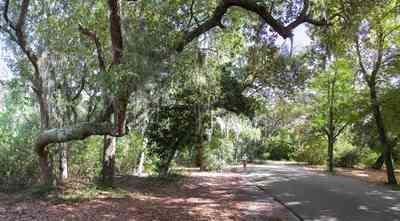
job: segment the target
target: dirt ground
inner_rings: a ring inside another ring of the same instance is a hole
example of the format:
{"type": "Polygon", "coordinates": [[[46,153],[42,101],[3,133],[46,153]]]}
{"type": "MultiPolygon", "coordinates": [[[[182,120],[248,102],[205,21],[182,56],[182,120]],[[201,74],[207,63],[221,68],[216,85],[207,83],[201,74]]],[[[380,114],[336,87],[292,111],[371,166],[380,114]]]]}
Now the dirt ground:
{"type": "Polygon", "coordinates": [[[220,221],[237,220],[286,220],[288,215],[286,209],[276,202],[267,199],[263,192],[256,192],[239,174],[231,173],[209,173],[194,172],[175,182],[161,182],[142,177],[126,177],[118,178],[116,186],[122,194],[113,194],[108,191],[98,191],[89,199],[72,202],[55,202],[44,199],[31,198],[22,200],[12,194],[0,194],[0,220],[4,221],[27,220],[38,220],[42,221],[51,220],[113,220],[152,221],[163,220],[167,221],[180,220],[186,221],[193,220],[216,220],[220,221]]]}

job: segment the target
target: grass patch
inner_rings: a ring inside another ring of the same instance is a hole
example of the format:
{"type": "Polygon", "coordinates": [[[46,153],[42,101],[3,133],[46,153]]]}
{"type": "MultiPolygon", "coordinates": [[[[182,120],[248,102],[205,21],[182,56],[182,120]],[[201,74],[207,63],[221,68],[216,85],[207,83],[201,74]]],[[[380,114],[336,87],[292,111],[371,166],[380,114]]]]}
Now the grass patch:
{"type": "Polygon", "coordinates": [[[98,198],[124,198],[128,197],[129,192],[118,188],[103,187],[103,186],[92,183],[85,185],[78,189],[67,189],[62,192],[55,195],[49,198],[50,201],[54,203],[65,203],[69,204],[78,203],[85,201],[89,201],[98,198]]]}
{"type": "Polygon", "coordinates": [[[32,198],[45,198],[49,196],[53,192],[57,191],[57,189],[55,186],[47,185],[35,185],[30,188],[27,189],[24,194],[25,195],[32,198]]]}
{"type": "MultiPolygon", "coordinates": [[[[15,203],[23,201],[39,200],[47,202],[51,204],[77,204],[95,199],[120,199],[129,198],[132,190],[128,188],[131,184],[126,183],[127,186],[107,187],[101,185],[101,183],[94,182],[94,183],[83,182],[78,180],[71,180],[60,186],[39,185],[35,185],[22,191],[20,190],[14,193],[12,202],[15,203]]],[[[150,187],[149,192],[153,189],[156,189],[162,187],[180,186],[185,178],[188,177],[183,173],[175,172],[164,177],[160,177],[155,175],[142,178],[140,178],[144,187],[150,187]]]]}
{"type": "Polygon", "coordinates": [[[152,175],[145,178],[146,180],[146,182],[156,185],[165,185],[176,184],[178,185],[183,182],[184,178],[188,177],[187,176],[180,172],[177,172],[175,171],[165,176],[152,175]]]}
{"type": "Polygon", "coordinates": [[[17,197],[18,201],[33,199],[37,199],[49,202],[53,204],[71,204],[80,203],[85,201],[89,201],[98,198],[124,198],[128,197],[129,192],[118,188],[109,188],[103,187],[95,183],[88,183],[70,182],[60,187],[41,185],[36,185],[20,193],[17,197]]]}

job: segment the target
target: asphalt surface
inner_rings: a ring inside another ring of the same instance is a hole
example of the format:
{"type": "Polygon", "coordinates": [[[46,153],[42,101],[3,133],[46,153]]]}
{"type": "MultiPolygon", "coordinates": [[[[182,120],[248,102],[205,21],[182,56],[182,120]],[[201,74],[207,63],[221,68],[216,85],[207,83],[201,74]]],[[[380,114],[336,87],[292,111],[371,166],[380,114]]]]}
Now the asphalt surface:
{"type": "Polygon", "coordinates": [[[235,170],[247,178],[249,184],[258,186],[266,192],[284,204],[298,216],[303,220],[318,221],[400,221],[400,191],[393,191],[389,187],[382,185],[371,184],[349,177],[328,175],[316,172],[308,171],[301,166],[277,164],[257,166],[249,166],[247,170],[237,169],[235,170]]]}

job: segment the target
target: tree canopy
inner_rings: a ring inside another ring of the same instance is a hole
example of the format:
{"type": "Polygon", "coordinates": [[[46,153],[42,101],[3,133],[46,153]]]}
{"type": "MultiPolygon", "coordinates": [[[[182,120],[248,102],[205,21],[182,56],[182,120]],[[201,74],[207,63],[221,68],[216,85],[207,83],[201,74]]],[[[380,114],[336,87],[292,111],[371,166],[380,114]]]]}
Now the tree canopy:
{"type": "MultiPolygon", "coordinates": [[[[0,82],[4,90],[4,108],[0,109],[0,142],[4,143],[2,153],[13,152],[16,157],[35,156],[24,167],[36,170],[35,176],[45,183],[52,183],[59,172],[58,181],[66,178],[68,165],[77,164],[79,158],[88,155],[91,162],[97,162],[101,154],[103,179],[112,179],[119,166],[128,164],[123,156],[132,156],[132,167],[145,163],[141,156],[147,156],[149,165],[157,167],[160,173],[167,174],[173,163],[190,162],[203,169],[236,161],[246,152],[252,160],[289,159],[321,163],[329,158],[329,170],[355,153],[362,164],[370,165],[380,156],[384,160],[389,184],[398,183],[393,172],[400,159],[398,112],[399,107],[400,29],[400,3],[395,0],[376,1],[372,0],[276,0],[272,1],[250,0],[209,0],[205,1],[185,0],[145,0],[63,1],[5,0],[0,3],[1,18],[0,23],[1,39],[9,56],[6,60],[11,77],[0,82]],[[302,26],[312,43],[298,51],[293,48],[294,29],[302,26]]],[[[23,163],[7,159],[8,168],[23,163]]],[[[7,171],[8,177],[16,171],[7,171]]]]}

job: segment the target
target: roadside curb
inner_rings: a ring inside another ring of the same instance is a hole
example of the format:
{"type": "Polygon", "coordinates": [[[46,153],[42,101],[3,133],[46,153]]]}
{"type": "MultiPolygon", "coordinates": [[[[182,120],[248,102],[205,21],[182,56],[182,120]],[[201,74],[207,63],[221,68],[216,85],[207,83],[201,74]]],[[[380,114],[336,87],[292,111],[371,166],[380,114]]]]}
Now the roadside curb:
{"type": "MultiPolygon", "coordinates": [[[[289,214],[288,221],[304,221],[304,219],[292,209],[288,206],[282,201],[275,196],[271,194],[269,194],[273,199],[273,200],[277,202],[287,209],[289,212],[289,214]]],[[[266,188],[265,190],[262,186],[256,185],[257,188],[264,192],[266,192],[266,188]]]]}

